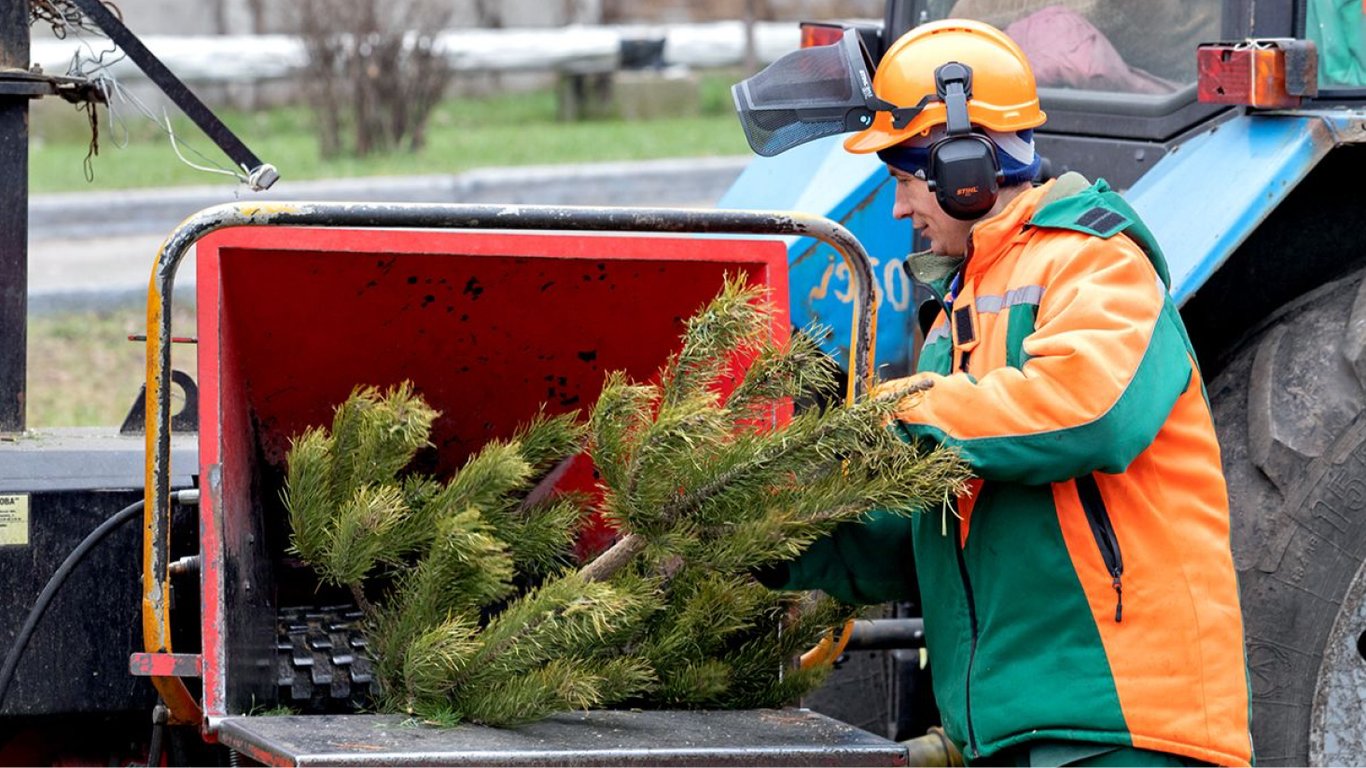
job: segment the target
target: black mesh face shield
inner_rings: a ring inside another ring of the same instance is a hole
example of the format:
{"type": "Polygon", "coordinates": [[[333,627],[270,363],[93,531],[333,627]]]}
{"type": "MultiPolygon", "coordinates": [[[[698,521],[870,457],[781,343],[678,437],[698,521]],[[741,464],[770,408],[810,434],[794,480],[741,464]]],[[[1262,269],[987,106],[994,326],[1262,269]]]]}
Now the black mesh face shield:
{"type": "Polygon", "coordinates": [[[786,54],[755,75],[733,86],[732,92],[737,111],[750,147],[760,156],[773,156],[806,142],[831,135],[862,130],[871,126],[875,111],[892,111],[896,118],[907,122],[924,106],[900,109],[876,97],[872,89],[872,63],[855,29],[846,29],[839,43],[800,49],[786,54]]]}

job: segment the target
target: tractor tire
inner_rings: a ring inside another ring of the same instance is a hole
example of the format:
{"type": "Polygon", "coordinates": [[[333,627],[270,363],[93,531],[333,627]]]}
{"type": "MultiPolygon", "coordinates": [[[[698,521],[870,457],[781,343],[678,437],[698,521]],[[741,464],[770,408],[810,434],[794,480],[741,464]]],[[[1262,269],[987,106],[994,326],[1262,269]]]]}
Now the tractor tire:
{"type": "Polygon", "coordinates": [[[1258,765],[1366,765],[1366,710],[1360,697],[1366,686],[1366,442],[1366,270],[1323,286],[1282,306],[1240,344],[1208,388],[1230,494],[1232,548],[1239,577],[1252,699],[1252,735],[1258,765]]]}

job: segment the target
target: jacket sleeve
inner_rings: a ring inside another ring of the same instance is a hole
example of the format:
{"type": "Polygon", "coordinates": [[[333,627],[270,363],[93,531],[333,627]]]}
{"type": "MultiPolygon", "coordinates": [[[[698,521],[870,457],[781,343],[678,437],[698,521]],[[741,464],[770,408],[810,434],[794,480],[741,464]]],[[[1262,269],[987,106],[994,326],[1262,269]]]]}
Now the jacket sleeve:
{"type": "Polygon", "coordinates": [[[905,438],[912,440],[925,439],[956,448],[980,478],[1036,484],[1062,481],[1096,471],[1121,473],[1155,438],[1181,393],[1191,384],[1194,369],[1176,311],[1148,258],[1124,235],[1108,239],[1068,233],[1049,246],[1056,254],[1073,245],[1048,268],[1034,328],[1023,340],[1024,364],[994,369],[975,379],[962,373],[933,377],[935,386],[898,404],[897,417],[905,438]]]}
{"type": "Polygon", "coordinates": [[[827,537],[816,541],[798,558],[778,566],[765,568],[754,575],[769,588],[788,590],[805,590],[818,589],[849,605],[871,605],[889,601],[915,599],[917,592],[911,537],[912,519],[907,516],[885,511],[872,511],[859,521],[841,524],[827,537]]]}

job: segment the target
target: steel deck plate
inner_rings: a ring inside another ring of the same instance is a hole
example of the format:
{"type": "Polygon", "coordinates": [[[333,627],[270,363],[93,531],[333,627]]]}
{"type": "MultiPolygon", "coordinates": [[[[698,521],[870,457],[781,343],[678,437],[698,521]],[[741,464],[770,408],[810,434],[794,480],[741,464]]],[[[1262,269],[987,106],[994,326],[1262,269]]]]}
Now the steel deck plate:
{"type": "Polygon", "coordinates": [[[446,728],[419,725],[400,716],[355,715],[227,717],[219,721],[218,736],[221,743],[265,764],[291,766],[633,766],[904,766],[907,761],[905,747],[809,710],[772,710],[663,712],[601,711],[560,714],[526,726],[505,729],[468,725],[446,728]]]}

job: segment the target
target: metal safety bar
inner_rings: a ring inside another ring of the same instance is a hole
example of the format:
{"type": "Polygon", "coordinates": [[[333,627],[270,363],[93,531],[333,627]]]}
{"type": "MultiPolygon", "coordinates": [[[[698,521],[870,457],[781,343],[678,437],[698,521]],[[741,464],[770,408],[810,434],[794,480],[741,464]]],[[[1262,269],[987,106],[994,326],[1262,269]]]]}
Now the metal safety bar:
{"type": "MultiPolygon", "coordinates": [[[[853,291],[853,321],[847,396],[849,402],[871,386],[878,288],[867,252],[851,232],[833,220],[799,212],[612,207],[298,202],[258,204],[226,204],[205,209],[185,220],[162,244],[150,279],[147,312],[146,379],[146,492],[143,557],[143,622],[145,650],[150,653],[170,653],[169,570],[171,398],[171,309],[175,274],[189,248],[207,234],[224,228],[275,226],[625,232],[790,236],[812,237],[833,246],[849,268],[853,291]]],[[[172,722],[187,723],[201,721],[203,713],[179,677],[153,677],[153,682],[169,708],[172,722]]]]}

